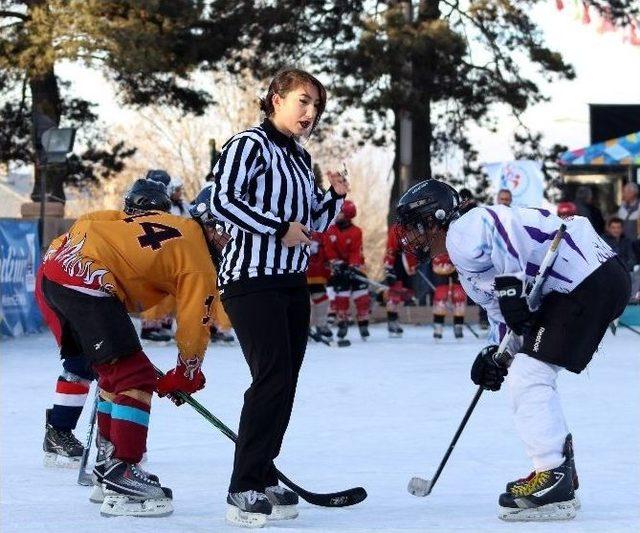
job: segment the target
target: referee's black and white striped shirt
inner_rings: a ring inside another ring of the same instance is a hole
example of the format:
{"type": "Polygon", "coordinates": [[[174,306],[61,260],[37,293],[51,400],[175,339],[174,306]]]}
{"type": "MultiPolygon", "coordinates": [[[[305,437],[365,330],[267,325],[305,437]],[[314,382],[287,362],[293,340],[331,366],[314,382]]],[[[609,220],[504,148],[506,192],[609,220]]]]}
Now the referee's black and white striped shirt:
{"type": "Polygon", "coordinates": [[[210,209],[213,215],[224,223],[225,231],[232,237],[222,251],[218,282],[223,298],[259,289],[304,285],[309,253],[308,246],[285,247],[281,241],[289,226],[289,222],[298,221],[313,231],[324,231],[333,220],[341,207],[344,197],[339,195],[331,188],[325,193],[316,185],[310,155],[293,139],[278,131],[268,118],[262,124],[237,134],[226,143],[212,172],[213,180],[210,209]]]}

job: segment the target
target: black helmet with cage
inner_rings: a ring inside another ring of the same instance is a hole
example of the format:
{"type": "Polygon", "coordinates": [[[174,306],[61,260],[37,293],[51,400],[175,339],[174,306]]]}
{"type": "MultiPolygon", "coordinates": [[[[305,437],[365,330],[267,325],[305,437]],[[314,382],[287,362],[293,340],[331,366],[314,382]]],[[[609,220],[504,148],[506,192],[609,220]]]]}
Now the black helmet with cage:
{"type": "Polygon", "coordinates": [[[162,183],[145,179],[137,179],[125,195],[124,200],[124,212],[131,215],[149,211],[158,211],[169,212],[171,208],[171,202],[167,193],[166,189],[162,183]]]}
{"type": "Polygon", "coordinates": [[[460,215],[460,198],[456,190],[447,183],[433,179],[419,182],[406,191],[399,200],[396,208],[398,225],[400,232],[400,240],[405,251],[413,254],[422,260],[427,259],[433,235],[433,230],[437,228],[446,229],[451,222],[460,215]]]}
{"type": "Polygon", "coordinates": [[[222,224],[212,213],[210,208],[213,183],[209,183],[201,190],[193,201],[189,209],[189,213],[193,219],[199,222],[205,231],[210,245],[210,251],[216,265],[218,261],[220,252],[230,239],[230,235],[225,232],[222,224]]]}

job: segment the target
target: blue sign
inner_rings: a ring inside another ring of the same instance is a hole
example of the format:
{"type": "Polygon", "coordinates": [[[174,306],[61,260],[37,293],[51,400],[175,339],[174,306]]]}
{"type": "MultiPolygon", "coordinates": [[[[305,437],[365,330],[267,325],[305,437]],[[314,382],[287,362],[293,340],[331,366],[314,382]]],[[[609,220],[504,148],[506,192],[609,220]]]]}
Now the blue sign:
{"type": "Polygon", "coordinates": [[[6,219],[0,219],[0,335],[13,337],[28,333],[40,332],[42,325],[42,318],[35,299],[35,284],[36,274],[40,261],[38,226],[38,221],[6,219]]]}

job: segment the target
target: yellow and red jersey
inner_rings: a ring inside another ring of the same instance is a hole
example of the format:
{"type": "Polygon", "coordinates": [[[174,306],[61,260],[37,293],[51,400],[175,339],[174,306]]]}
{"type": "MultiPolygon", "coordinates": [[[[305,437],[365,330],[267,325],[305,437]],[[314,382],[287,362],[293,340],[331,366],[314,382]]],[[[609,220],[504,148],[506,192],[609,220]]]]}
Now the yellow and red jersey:
{"type": "Polygon", "coordinates": [[[98,211],[80,217],[67,233],[54,241],[45,255],[42,267],[43,275],[52,281],[72,289],[97,296],[114,296],[121,300],[129,312],[139,312],[152,308],[170,295],[176,298],[177,325],[176,341],[181,354],[188,358],[204,356],[209,337],[209,320],[220,304],[215,283],[216,273],[202,229],[196,221],[161,212],[149,212],[138,215],[129,215],[120,211],[98,211]]]}

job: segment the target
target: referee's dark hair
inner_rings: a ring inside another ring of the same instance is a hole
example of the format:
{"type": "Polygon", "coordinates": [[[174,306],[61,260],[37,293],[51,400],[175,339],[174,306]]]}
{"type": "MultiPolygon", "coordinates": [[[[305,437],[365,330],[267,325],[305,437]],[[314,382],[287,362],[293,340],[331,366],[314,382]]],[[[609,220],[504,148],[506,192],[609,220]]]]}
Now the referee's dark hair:
{"type": "Polygon", "coordinates": [[[304,84],[310,84],[315,86],[318,90],[320,100],[314,121],[312,131],[318,123],[325,109],[327,96],[326,90],[322,83],[312,75],[305,71],[295,68],[289,68],[279,71],[273,78],[269,86],[266,96],[260,99],[260,109],[264,112],[267,117],[271,117],[275,111],[273,103],[273,96],[276,94],[284,98],[289,92],[304,84]]]}

